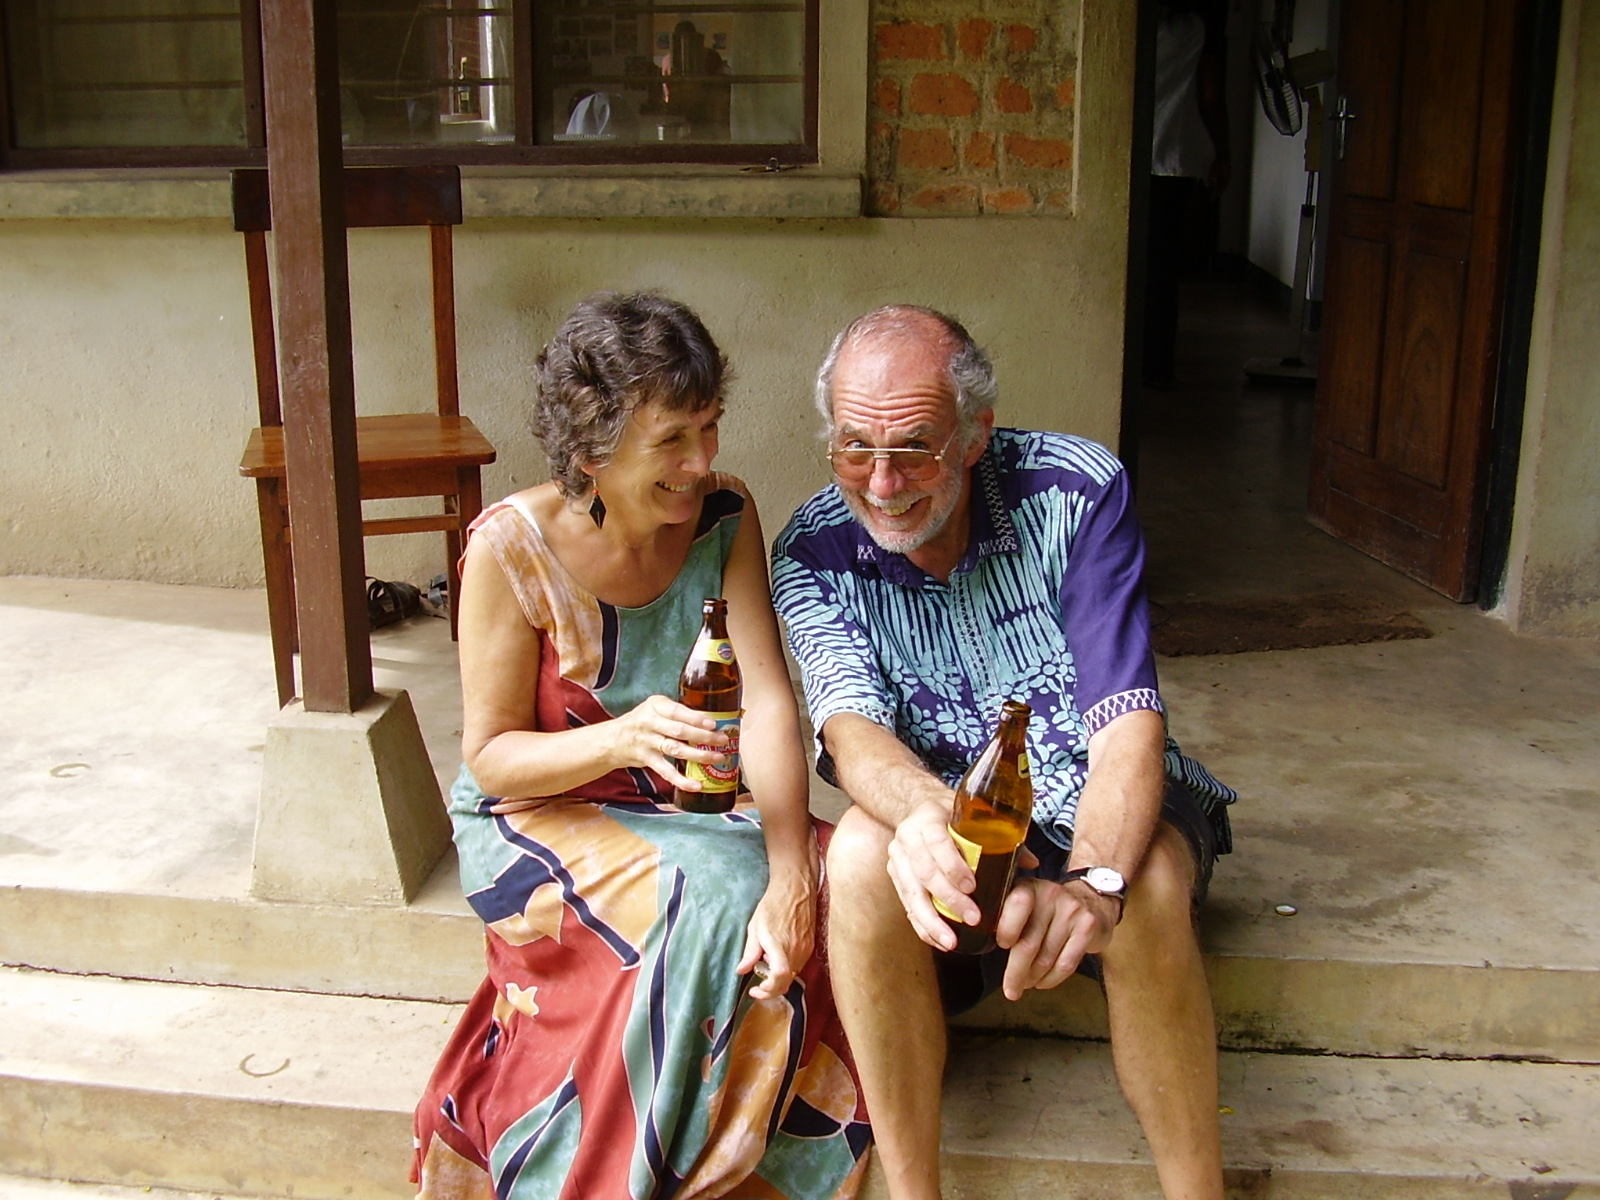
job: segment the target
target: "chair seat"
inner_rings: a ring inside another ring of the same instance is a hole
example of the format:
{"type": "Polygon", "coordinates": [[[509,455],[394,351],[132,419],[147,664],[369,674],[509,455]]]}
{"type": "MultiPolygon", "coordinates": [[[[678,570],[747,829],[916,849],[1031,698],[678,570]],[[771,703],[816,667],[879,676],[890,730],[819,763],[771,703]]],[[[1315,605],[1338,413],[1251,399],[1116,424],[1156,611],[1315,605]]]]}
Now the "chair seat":
{"type": "MultiPolygon", "coordinates": [[[[358,460],[363,476],[423,468],[481,466],[495,461],[496,450],[468,417],[427,414],[398,414],[360,417],[356,420],[358,460]]],[[[282,426],[269,426],[252,429],[239,465],[240,475],[251,478],[284,478],[285,472],[282,426]]]]}

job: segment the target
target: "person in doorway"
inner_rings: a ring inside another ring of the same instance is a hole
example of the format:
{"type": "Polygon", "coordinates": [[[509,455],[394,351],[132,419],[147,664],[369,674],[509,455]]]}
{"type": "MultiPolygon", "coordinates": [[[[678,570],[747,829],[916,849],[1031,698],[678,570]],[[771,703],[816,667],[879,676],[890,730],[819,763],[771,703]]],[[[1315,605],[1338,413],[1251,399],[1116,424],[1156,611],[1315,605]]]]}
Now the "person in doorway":
{"type": "Polygon", "coordinates": [[[1180,280],[1197,224],[1196,210],[1227,187],[1232,169],[1224,87],[1226,51],[1224,6],[1216,0],[1162,0],[1156,25],[1151,170],[1147,203],[1147,218],[1143,374],[1146,385],[1164,390],[1174,385],[1180,280]]]}
{"type": "Polygon", "coordinates": [[[578,306],[539,356],[533,421],[553,478],[487,509],[472,525],[462,573],[460,628],[464,763],[449,800],[464,892],[486,926],[488,976],[468,1005],[417,1108],[413,1179],[423,1200],[756,1195],[804,1200],[848,1200],[860,1185],[869,1133],[815,938],[822,825],[809,819],[806,758],[766,576],[765,545],[751,496],[739,479],[714,471],[727,365],[702,323],[688,308],[656,295],[596,295],[578,306]],[[729,814],[692,813],[672,806],[673,786],[697,791],[681,764],[723,760],[729,742],[711,717],[677,702],[679,673],[700,628],[703,599],[722,596],[743,679],[742,777],[751,792],[729,814]]]}
{"type": "Polygon", "coordinates": [[[1143,546],[1125,470],[1105,448],[1069,435],[994,428],[996,385],[989,362],[959,322],[931,310],[895,305],[860,317],[835,339],[816,380],[835,481],[799,508],[774,546],[773,594],[803,676],[823,774],[850,798],[828,850],[830,956],[836,999],[853,1050],[891,1198],[935,1200],[939,1194],[940,1087],[947,1017],[999,988],[1013,1001],[1029,988],[1054,988],[1080,968],[1097,974],[1106,992],[1118,1078],[1149,1139],[1167,1197],[1221,1200],[1215,1032],[1195,923],[1216,855],[1231,849],[1227,807],[1237,796],[1169,740],[1152,657],[1142,580],[1143,546]],[[1028,751],[1036,802],[1021,875],[1002,906],[995,951],[971,957],[951,953],[956,937],[933,906],[938,900],[972,924],[974,876],[948,834],[955,781],[986,743],[1001,702],[1014,697],[1032,706],[1028,751]]]}

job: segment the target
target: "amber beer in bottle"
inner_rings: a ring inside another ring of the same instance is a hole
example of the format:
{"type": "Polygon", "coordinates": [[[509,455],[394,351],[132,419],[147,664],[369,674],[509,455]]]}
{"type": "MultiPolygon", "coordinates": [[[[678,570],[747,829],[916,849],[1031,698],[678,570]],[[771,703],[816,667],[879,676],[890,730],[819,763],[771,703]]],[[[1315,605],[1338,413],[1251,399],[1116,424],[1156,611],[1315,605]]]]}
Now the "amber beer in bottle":
{"type": "Polygon", "coordinates": [[[722,761],[708,764],[691,761],[677,763],[681,772],[704,785],[699,793],[675,787],[673,804],[689,812],[727,812],[734,806],[740,775],[738,745],[742,700],[742,684],[740,670],[726,629],[727,605],[723,598],[706,598],[703,603],[703,624],[683,669],[680,681],[680,702],[715,718],[718,730],[731,736],[722,761]]]}
{"type": "Polygon", "coordinates": [[[949,830],[952,838],[976,876],[976,887],[971,896],[982,914],[976,927],[965,924],[936,900],[935,905],[957,936],[956,952],[979,954],[995,946],[995,931],[1000,909],[1011,889],[1018,851],[1026,836],[1032,812],[1033,795],[1026,749],[1026,731],[1032,708],[1018,700],[1004,702],[994,736],[958,784],[949,830]]]}

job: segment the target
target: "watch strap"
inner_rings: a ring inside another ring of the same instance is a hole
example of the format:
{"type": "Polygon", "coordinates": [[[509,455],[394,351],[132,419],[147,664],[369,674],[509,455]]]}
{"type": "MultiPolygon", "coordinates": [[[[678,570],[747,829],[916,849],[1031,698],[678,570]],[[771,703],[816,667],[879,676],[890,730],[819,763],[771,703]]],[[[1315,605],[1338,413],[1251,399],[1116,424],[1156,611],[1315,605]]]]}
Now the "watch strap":
{"type": "Polygon", "coordinates": [[[1069,870],[1063,875],[1059,882],[1065,884],[1082,880],[1089,883],[1090,888],[1101,895],[1117,899],[1126,902],[1126,882],[1121,889],[1106,891],[1097,888],[1093,883],[1088,881],[1088,876],[1098,867],[1085,867],[1069,870]]]}

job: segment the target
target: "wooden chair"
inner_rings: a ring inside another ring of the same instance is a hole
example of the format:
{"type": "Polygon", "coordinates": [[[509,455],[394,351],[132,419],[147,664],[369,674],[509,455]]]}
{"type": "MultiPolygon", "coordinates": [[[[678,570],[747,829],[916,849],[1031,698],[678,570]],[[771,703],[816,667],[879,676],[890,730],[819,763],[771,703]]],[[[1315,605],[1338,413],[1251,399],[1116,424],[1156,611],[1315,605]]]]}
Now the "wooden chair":
{"type": "MultiPolygon", "coordinates": [[[[458,569],[464,531],[482,508],[480,468],[496,458],[496,450],[459,410],[456,342],[452,228],[462,220],[459,170],[455,167],[347,168],[343,174],[348,228],[426,226],[430,236],[437,412],[356,418],[361,499],[440,496],[443,514],[363,520],[364,536],[440,531],[446,534],[451,635],[456,636],[458,569]]],[[[283,706],[296,694],[293,656],[300,648],[291,547],[292,521],[286,483],[273,309],[266,237],[271,227],[267,174],[262,168],[232,171],[234,227],[244,236],[260,426],[250,433],[238,470],[256,481],[278,701],[283,706]]]]}

